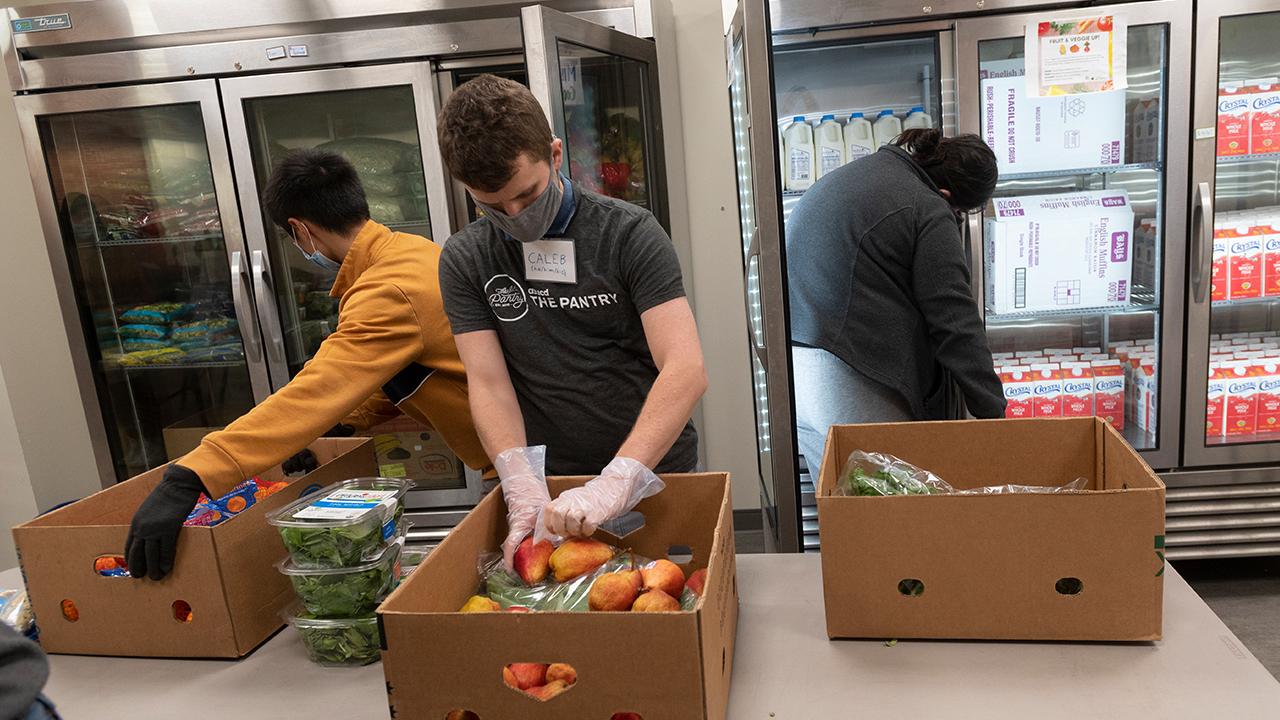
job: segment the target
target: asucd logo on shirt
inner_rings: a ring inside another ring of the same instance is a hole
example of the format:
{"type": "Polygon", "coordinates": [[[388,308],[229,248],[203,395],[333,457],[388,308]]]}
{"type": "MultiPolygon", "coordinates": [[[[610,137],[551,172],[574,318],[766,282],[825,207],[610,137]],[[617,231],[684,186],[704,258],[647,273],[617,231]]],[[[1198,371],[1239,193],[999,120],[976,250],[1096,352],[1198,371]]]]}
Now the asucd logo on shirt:
{"type": "Polygon", "coordinates": [[[486,283],[485,288],[489,303],[496,317],[500,320],[506,322],[514,322],[524,317],[528,311],[528,299],[524,289],[514,278],[505,274],[500,274],[493,277],[486,283]]]}

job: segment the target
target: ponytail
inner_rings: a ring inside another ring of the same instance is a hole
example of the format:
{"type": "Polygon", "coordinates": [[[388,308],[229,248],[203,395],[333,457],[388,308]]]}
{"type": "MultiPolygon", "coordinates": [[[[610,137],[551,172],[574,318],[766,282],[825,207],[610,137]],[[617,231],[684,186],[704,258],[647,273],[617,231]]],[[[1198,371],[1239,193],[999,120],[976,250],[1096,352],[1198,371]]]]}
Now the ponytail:
{"type": "Polygon", "coordinates": [[[967,134],[947,138],[938,130],[930,128],[914,128],[902,132],[892,143],[909,153],[920,167],[940,189],[948,190],[951,195],[950,204],[962,210],[972,210],[983,206],[993,194],[998,176],[998,170],[995,155],[988,145],[977,135],[967,134]]]}

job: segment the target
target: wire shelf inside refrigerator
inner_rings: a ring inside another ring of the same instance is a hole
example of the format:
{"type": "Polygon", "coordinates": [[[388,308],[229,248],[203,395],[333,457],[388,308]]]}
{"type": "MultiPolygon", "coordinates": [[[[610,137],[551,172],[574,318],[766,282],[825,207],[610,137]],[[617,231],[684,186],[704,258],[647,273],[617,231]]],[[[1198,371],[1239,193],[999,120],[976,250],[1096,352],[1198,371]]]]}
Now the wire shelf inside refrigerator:
{"type": "Polygon", "coordinates": [[[1000,176],[998,184],[1015,181],[1032,179],[1072,177],[1086,175],[1110,174],[1139,171],[1159,171],[1163,169],[1162,163],[1156,162],[1145,162],[1113,165],[1046,171],[1005,174],[1000,176]]]}
{"type": "Polygon", "coordinates": [[[91,248],[96,247],[101,248],[167,244],[196,243],[207,241],[221,241],[223,237],[221,233],[199,234],[171,236],[108,239],[85,243],[76,243],[79,248],[91,248]]]}
{"type": "Polygon", "coordinates": [[[1042,310],[986,315],[987,325],[1007,324],[1045,318],[1064,317],[1101,316],[1126,315],[1156,312],[1161,308],[1151,293],[1134,293],[1132,302],[1125,305],[1064,309],[1060,310],[1042,310]]]}

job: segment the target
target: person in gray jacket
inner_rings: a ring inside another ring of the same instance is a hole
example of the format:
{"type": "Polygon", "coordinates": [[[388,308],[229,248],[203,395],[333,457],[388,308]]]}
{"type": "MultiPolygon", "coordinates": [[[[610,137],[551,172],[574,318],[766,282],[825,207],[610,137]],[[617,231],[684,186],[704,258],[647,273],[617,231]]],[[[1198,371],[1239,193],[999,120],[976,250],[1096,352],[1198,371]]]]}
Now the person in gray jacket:
{"type": "Polygon", "coordinates": [[[935,129],[910,129],[877,152],[844,165],[820,179],[797,204],[786,223],[786,245],[798,441],[810,469],[819,467],[828,428],[831,424],[945,419],[945,388],[953,378],[962,391],[970,413],[979,419],[1004,416],[1005,402],[972,288],[960,228],[965,214],[982,208],[992,195],[998,175],[996,157],[976,134],[947,138],[935,129]]]}

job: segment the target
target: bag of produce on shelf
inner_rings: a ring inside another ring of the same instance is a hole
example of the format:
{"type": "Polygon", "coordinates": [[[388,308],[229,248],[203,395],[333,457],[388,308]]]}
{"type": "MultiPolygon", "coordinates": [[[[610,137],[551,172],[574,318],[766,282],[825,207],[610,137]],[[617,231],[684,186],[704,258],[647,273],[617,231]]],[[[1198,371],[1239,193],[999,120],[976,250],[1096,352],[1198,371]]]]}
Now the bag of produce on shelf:
{"type": "Polygon", "coordinates": [[[381,638],[376,615],[371,613],[362,617],[339,619],[319,619],[298,606],[283,614],[284,619],[296,628],[311,661],[325,666],[361,666],[376,662],[380,659],[381,638]]]}
{"type": "Polygon", "coordinates": [[[163,339],[169,336],[169,327],[162,325],[156,325],[136,323],[132,323],[120,327],[118,333],[120,337],[131,339],[163,339]]]}
{"type": "Polygon", "coordinates": [[[319,145],[317,149],[338,153],[351,162],[362,179],[368,175],[378,175],[395,173],[403,169],[413,169],[405,166],[406,157],[412,149],[412,145],[391,139],[370,137],[354,137],[335,140],[319,145]]]}
{"type": "Polygon", "coordinates": [[[849,456],[840,482],[832,494],[839,496],[876,496],[942,494],[974,495],[981,494],[1054,493],[1083,491],[1088,489],[1089,479],[1081,477],[1061,486],[1038,486],[1009,484],[996,486],[983,486],[966,490],[958,490],[932,473],[889,454],[855,450],[849,456]]]}
{"type": "MultiPolygon", "coordinates": [[[[130,354],[140,352],[166,350],[174,350],[181,354],[181,351],[176,348],[172,347],[171,343],[167,340],[144,338],[123,338],[122,343],[123,349],[130,354]]],[[[153,362],[169,362],[172,360],[156,360],[153,362]]]]}
{"type": "Polygon", "coordinates": [[[134,307],[120,314],[120,320],[126,323],[133,323],[159,325],[169,324],[184,317],[194,309],[194,305],[187,303],[156,303],[134,307]]]}
{"type": "Polygon", "coordinates": [[[237,324],[234,319],[220,317],[175,325],[172,330],[171,336],[174,341],[181,343],[200,341],[207,345],[212,344],[215,340],[235,335],[237,324]]]}
{"type": "MultiPolygon", "coordinates": [[[[118,363],[122,366],[132,367],[161,364],[169,364],[182,362],[186,355],[182,350],[172,347],[147,347],[147,349],[129,351],[119,356],[118,363]]],[[[129,350],[130,343],[137,344],[158,343],[163,344],[158,341],[133,340],[125,342],[125,349],[129,350]]]]}
{"type": "Polygon", "coordinates": [[[401,552],[404,544],[402,539],[386,547],[381,555],[369,561],[345,568],[300,568],[287,558],[277,565],[278,569],[290,578],[297,595],[308,613],[318,618],[353,617],[372,613],[386,596],[397,586],[401,575],[401,552]]]}
{"type": "Polygon", "coordinates": [[[205,347],[201,347],[198,343],[190,346],[185,344],[179,346],[185,351],[185,361],[192,363],[230,362],[240,360],[244,358],[243,348],[239,341],[205,347]]]}
{"type": "Polygon", "coordinates": [[[415,195],[425,196],[425,181],[421,172],[399,172],[392,174],[381,175],[375,174],[369,174],[361,177],[362,184],[367,194],[377,196],[392,196],[399,197],[415,195]]]}
{"type": "Polygon", "coordinates": [[[400,223],[406,220],[400,197],[369,195],[367,198],[370,216],[374,221],[382,223],[400,223]]]}
{"type": "Polygon", "coordinates": [[[268,515],[268,522],[277,527],[294,563],[299,567],[314,568],[345,567],[375,558],[394,540],[404,508],[403,496],[415,485],[411,480],[396,478],[361,478],[341,482],[304,497],[268,515]]]}

